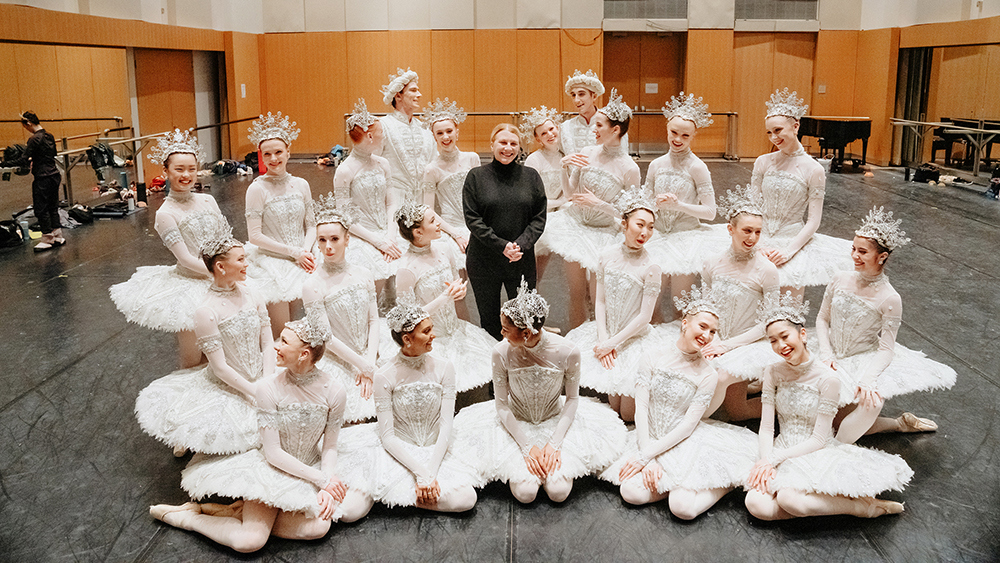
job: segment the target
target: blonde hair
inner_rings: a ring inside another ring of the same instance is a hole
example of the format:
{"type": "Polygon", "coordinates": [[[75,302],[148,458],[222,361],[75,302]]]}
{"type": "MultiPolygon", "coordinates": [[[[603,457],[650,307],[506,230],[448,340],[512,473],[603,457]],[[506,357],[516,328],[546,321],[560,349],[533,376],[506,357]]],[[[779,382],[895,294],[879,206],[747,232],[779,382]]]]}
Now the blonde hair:
{"type": "Polygon", "coordinates": [[[494,127],[491,134],[490,143],[494,142],[496,135],[501,132],[504,131],[512,133],[518,137],[519,141],[521,134],[519,129],[515,125],[508,123],[501,123],[494,127]]]}

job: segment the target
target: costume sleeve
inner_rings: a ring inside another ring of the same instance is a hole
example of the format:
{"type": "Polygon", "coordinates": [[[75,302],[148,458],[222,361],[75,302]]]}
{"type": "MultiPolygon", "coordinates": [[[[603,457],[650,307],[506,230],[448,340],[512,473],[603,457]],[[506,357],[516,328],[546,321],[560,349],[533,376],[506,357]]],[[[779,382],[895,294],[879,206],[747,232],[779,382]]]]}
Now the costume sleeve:
{"type": "Polygon", "coordinates": [[[698,161],[690,168],[690,173],[695,184],[699,205],[685,205],[685,210],[691,215],[701,220],[710,221],[714,219],[717,213],[717,208],[714,189],[710,172],[707,166],[702,161],[698,161]]]}
{"type": "Polygon", "coordinates": [[[629,339],[638,334],[649,325],[658,300],[661,286],[661,268],[655,264],[651,264],[643,276],[643,293],[639,313],[631,320],[616,334],[611,337],[608,343],[609,347],[616,348],[629,339]]]}
{"type": "Polygon", "coordinates": [[[334,475],[337,461],[338,451],[337,446],[339,438],[339,433],[344,424],[346,405],[347,401],[345,389],[339,385],[333,385],[327,399],[329,406],[326,425],[323,437],[323,446],[321,454],[321,468],[324,475],[329,476],[334,475]]]}
{"type": "Polygon", "coordinates": [[[830,324],[832,309],[832,297],[836,289],[837,276],[826,287],[816,321],[816,331],[819,344],[819,359],[824,362],[832,360],[836,357],[830,341],[830,324]]]}
{"type": "Polygon", "coordinates": [[[761,397],[762,411],[758,434],[758,459],[769,459],[772,452],[774,439],[776,384],[775,377],[772,370],[772,365],[765,368],[762,377],[762,393],[761,397]]]}
{"type": "Polygon", "coordinates": [[[532,203],[532,213],[531,218],[527,226],[520,236],[514,241],[524,253],[531,250],[544,231],[546,222],[548,201],[545,193],[544,184],[538,172],[531,168],[522,167],[522,178],[525,182],[523,189],[528,189],[531,195],[532,203]]]}
{"type": "Polygon", "coordinates": [[[638,448],[640,453],[649,448],[651,442],[649,431],[649,388],[651,381],[652,364],[647,353],[640,361],[639,369],[636,379],[635,393],[634,397],[635,403],[635,412],[634,419],[638,448]]]}
{"type": "MultiPolygon", "coordinates": [[[[762,322],[754,325],[741,334],[733,336],[722,343],[727,350],[732,350],[750,344],[766,337],[766,327],[762,322]]],[[[761,278],[761,283],[762,293],[765,301],[769,295],[776,299],[780,291],[779,280],[779,275],[776,267],[769,262],[765,264],[765,271],[761,278]]]]}
{"type": "Polygon", "coordinates": [[[492,353],[492,365],[495,402],[498,417],[505,428],[520,448],[522,455],[527,456],[531,446],[521,427],[521,422],[517,420],[512,411],[509,402],[510,398],[508,372],[505,363],[506,359],[495,347],[492,353]]]}
{"type": "Polygon", "coordinates": [[[266,194],[263,188],[256,181],[247,189],[246,198],[246,217],[249,242],[265,250],[288,257],[294,260],[298,258],[302,250],[279,242],[264,234],[262,230],[262,216],[266,199],[266,194]]]}
{"type": "Polygon", "coordinates": [[[561,450],[563,441],[575,418],[579,403],[580,357],[580,352],[575,346],[566,359],[566,369],[564,378],[566,399],[558,421],[549,442],[555,449],[561,450]]]}
{"type": "Polygon", "coordinates": [[[819,388],[820,394],[817,415],[813,431],[810,437],[788,448],[773,450],[769,457],[772,466],[776,467],[785,460],[811,453],[823,448],[832,434],[833,419],[837,412],[840,392],[840,384],[839,379],[832,375],[819,381],[819,388]]]}
{"type": "Polygon", "coordinates": [[[894,290],[880,305],[879,309],[882,319],[877,351],[863,368],[859,382],[859,386],[869,389],[875,389],[878,376],[886,369],[893,360],[897,333],[901,322],[901,298],[894,290]]]}
{"type": "Polygon", "coordinates": [[[161,237],[164,244],[173,255],[181,266],[193,272],[197,272],[205,278],[211,279],[212,275],[200,257],[192,254],[184,242],[175,219],[169,213],[158,210],[155,217],[154,228],[161,237]]]}
{"type": "Polygon", "coordinates": [[[680,423],[665,435],[659,439],[640,449],[640,462],[644,465],[654,458],[669,450],[691,435],[701,420],[713,396],[718,379],[714,370],[700,380],[692,401],[680,423]]]}
{"type": "Polygon", "coordinates": [[[481,169],[475,169],[467,174],[463,188],[463,206],[466,224],[470,231],[471,235],[485,245],[495,250],[498,254],[502,254],[508,242],[496,235],[492,227],[486,224],[483,218],[483,204],[480,200],[480,189],[487,189],[487,186],[480,186],[481,180],[476,172],[481,169]]]}
{"type": "Polygon", "coordinates": [[[311,188],[307,181],[302,180],[301,185],[301,190],[304,200],[305,213],[303,219],[304,236],[302,250],[311,252],[315,244],[317,236],[317,226],[314,209],[314,202],[311,193],[311,188]]]}
{"type": "Polygon", "coordinates": [[[427,467],[409,453],[405,448],[401,440],[395,435],[394,426],[394,415],[392,407],[392,383],[389,378],[395,368],[391,363],[378,370],[374,379],[374,393],[378,432],[384,449],[394,458],[411,472],[420,486],[428,486],[433,482],[434,476],[427,467]]]}
{"type": "Polygon", "coordinates": [[[221,337],[218,327],[219,320],[216,313],[210,307],[202,306],[195,312],[195,330],[198,346],[206,356],[209,365],[214,375],[220,380],[243,394],[247,399],[255,396],[255,386],[227,364],[222,344],[221,337]]]}
{"type": "Polygon", "coordinates": [[[437,441],[431,457],[428,462],[428,468],[432,478],[436,478],[441,463],[449,447],[452,436],[454,415],[456,399],[456,389],[454,367],[450,361],[445,360],[446,365],[442,380],[442,395],[439,432],[437,441]]]}

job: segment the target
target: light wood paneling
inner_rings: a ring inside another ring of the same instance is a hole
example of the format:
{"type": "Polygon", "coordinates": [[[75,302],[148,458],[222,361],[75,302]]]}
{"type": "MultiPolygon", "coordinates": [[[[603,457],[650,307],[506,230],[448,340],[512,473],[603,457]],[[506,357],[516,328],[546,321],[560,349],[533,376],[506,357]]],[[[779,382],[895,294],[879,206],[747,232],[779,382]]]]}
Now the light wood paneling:
{"type": "MultiPolygon", "coordinates": [[[[517,93],[516,84],[520,77],[517,67],[517,31],[512,29],[476,29],[474,33],[475,70],[474,74],[476,111],[484,112],[507,112],[516,111],[517,93]]],[[[485,117],[476,119],[473,125],[475,150],[487,150],[490,132],[497,123],[511,121],[505,117],[485,117]]]]}
{"type": "MultiPolygon", "coordinates": [[[[854,116],[854,100],[859,31],[845,30],[821,30],[817,36],[815,60],[815,69],[813,77],[812,99],[809,114],[819,116],[854,116]],[[821,86],[825,87],[825,92],[818,91],[821,86]]],[[[847,152],[860,155],[863,144],[859,141],[847,146],[847,152]]]]}
{"type": "Polygon", "coordinates": [[[437,97],[444,97],[434,92],[434,73],[431,66],[431,31],[425,30],[397,30],[388,33],[388,43],[390,58],[390,65],[394,65],[389,70],[380,85],[387,83],[388,72],[396,73],[397,68],[409,68],[418,73],[420,78],[419,85],[422,95],[421,106],[431,103],[437,97]]]}
{"type": "MultiPolygon", "coordinates": [[[[176,51],[145,49],[135,49],[135,60],[136,92],[137,96],[139,121],[142,134],[147,135],[167,131],[175,128],[186,129],[196,126],[196,114],[194,94],[194,75],[191,51],[176,51]]],[[[155,166],[144,166],[145,180],[148,182],[163,171],[155,166]]]]}
{"type": "MultiPolygon", "coordinates": [[[[638,98],[626,98],[625,102],[644,111],[659,111],[670,97],[679,93],[683,87],[686,45],[686,34],[674,34],[662,36],[658,34],[642,34],[639,56],[641,73],[638,88],[638,98]],[[647,94],[644,87],[648,82],[657,84],[658,93],[647,94]]],[[[637,117],[630,125],[630,142],[635,143],[666,143],[665,119],[661,115],[637,117]]]]}
{"type": "Polygon", "coordinates": [[[562,29],[560,39],[561,62],[560,89],[561,94],[559,107],[561,111],[576,111],[569,97],[565,95],[563,88],[566,80],[577,70],[584,72],[591,69],[599,76],[603,76],[603,60],[604,34],[602,29],[562,29]]]}
{"type": "MultiPolygon", "coordinates": [[[[467,111],[473,111],[476,106],[476,92],[474,80],[469,80],[469,76],[475,72],[475,39],[473,30],[437,30],[431,32],[431,59],[429,68],[435,79],[434,86],[437,97],[446,97],[455,101],[467,111]]],[[[459,147],[463,150],[481,150],[477,146],[475,137],[476,127],[476,118],[470,117],[460,127],[459,147]]]]}
{"type": "Polygon", "coordinates": [[[365,98],[371,112],[391,112],[392,108],[383,104],[379,88],[388,82],[388,76],[396,71],[396,67],[390,65],[390,58],[388,50],[388,31],[369,31],[365,32],[346,32],[346,71],[343,75],[347,77],[348,99],[365,98]]]}
{"type": "Polygon", "coordinates": [[[766,113],[764,103],[773,91],[774,51],[773,33],[734,33],[734,62],[733,95],[735,111],[739,113],[740,131],[738,142],[738,155],[750,159],[768,151],[772,147],[763,133],[765,129],[763,124],[766,113]]]}
{"type": "MultiPolygon", "coordinates": [[[[262,113],[261,98],[261,70],[260,49],[257,35],[237,32],[225,32],[225,56],[228,109],[229,120],[233,120],[258,116],[262,113]],[[244,84],[246,92],[244,97],[243,92],[244,84]]],[[[229,126],[229,142],[230,158],[242,160],[247,153],[256,149],[247,138],[248,122],[234,124],[229,126]]],[[[298,80],[299,76],[280,74],[280,80],[298,80]]],[[[194,114],[192,109],[192,124],[194,121],[194,114]]],[[[193,109],[193,94],[191,98],[193,109]]]]}
{"type": "Polygon", "coordinates": [[[547,29],[545,30],[517,30],[517,74],[519,78],[517,82],[517,94],[515,110],[524,110],[541,105],[557,108],[563,96],[560,59],[560,29],[547,29]]]}
{"type": "MultiPolygon", "coordinates": [[[[734,30],[688,30],[687,38],[684,91],[703,98],[703,102],[709,105],[709,111],[733,111],[734,30]]],[[[693,148],[694,152],[715,153],[723,153],[726,147],[727,117],[715,117],[713,125],[698,132],[693,148]]],[[[665,102],[669,96],[663,96],[665,102]]]]}
{"type": "Polygon", "coordinates": [[[935,61],[940,63],[936,83],[932,83],[930,87],[936,92],[936,107],[928,107],[928,118],[935,120],[945,117],[956,118],[966,117],[977,118],[988,117],[983,114],[985,97],[997,98],[997,93],[987,90],[988,63],[987,46],[960,46],[935,49],[935,61]]]}
{"type": "MultiPolygon", "coordinates": [[[[607,92],[602,98],[599,106],[607,102],[611,93],[612,89],[616,89],[626,103],[632,106],[637,105],[640,97],[642,70],[642,34],[634,33],[626,34],[606,34],[605,41],[603,82],[607,92]]],[[[641,127],[640,120],[636,118],[630,121],[629,137],[631,142],[637,142],[641,127]]]]}
{"type": "Polygon", "coordinates": [[[855,115],[872,117],[872,132],[869,140],[868,161],[880,165],[888,164],[891,157],[892,128],[889,120],[894,111],[899,42],[899,28],[860,31],[858,46],[857,73],[855,82],[854,111],[855,115]]]}
{"type": "Polygon", "coordinates": [[[899,48],[930,47],[1000,43],[1000,16],[988,18],[962,21],[938,23],[910,26],[900,29],[896,28],[900,35],[899,48]]]}

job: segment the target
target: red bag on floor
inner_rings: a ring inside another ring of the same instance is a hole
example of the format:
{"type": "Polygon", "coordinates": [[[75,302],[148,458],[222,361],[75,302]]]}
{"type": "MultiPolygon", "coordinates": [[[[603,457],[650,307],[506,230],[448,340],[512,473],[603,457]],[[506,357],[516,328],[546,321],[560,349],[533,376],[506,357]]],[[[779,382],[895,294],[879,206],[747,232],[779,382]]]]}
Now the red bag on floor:
{"type": "Polygon", "coordinates": [[[162,176],[158,176],[150,181],[148,190],[153,192],[163,191],[166,183],[166,179],[162,176]]]}

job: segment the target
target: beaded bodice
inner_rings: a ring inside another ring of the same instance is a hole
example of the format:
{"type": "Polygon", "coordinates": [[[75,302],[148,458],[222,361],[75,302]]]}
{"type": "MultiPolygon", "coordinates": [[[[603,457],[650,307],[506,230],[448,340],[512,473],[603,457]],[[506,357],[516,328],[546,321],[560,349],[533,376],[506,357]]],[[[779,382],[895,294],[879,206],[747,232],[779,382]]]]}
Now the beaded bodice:
{"type": "Polygon", "coordinates": [[[807,184],[803,179],[789,172],[777,170],[770,170],[764,174],[762,181],[763,208],[764,216],[763,235],[768,237],[787,236],[793,236],[803,227],[808,201],[807,184]]]}
{"type": "Polygon", "coordinates": [[[838,287],[834,292],[831,303],[830,318],[830,343],[837,357],[841,358],[877,349],[879,336],[883,321],[880,311],[863,298],[848,290],[838,287]]]}
{"type": "Polygon", "coordinates": [[[295,192],[270,198],[265,202],[261,216],[261,228],[264,235],[278,242],[298,248],[303,246],[305,233],[304,222],[306,211],[306,203],[303,199],[301,194],[295,192]]]}
{"type": "Polygon", "coordinates": [[[562,192],[562,170],[559,168],[541,170],[539,173],[543,183],[547,199],[554,200],[559,198],[562,192]]]}
{"type": "Polygon", "coordinates": [[[261,320],[250,299],[244,299],[247,303],[233,315],[222,320],[218,323],[219,339],[212,343],[203,344],[202,349],[207,352],[211,351],[213,346],[221,345],[227,365],[249,381],[254,382],[261,378],[263,374],[263,361],[260,342],[261,328],[261,320]]]}
{"type": "MultiPolygon", "coordinates": [[[[699,195],[692,177],[687,171],[665,168],[661,168],[657,172],[654,182],[654,191],[656,195],[671,193],[677,195],[678,202],[699,205],[699,195]]],[[[697,218],[682,211],[666,208],[661,208],[654,222],[656,229],[662,233],[667,233],[685,231],[697,228],[700,223],[697,218]]]]}
{"type": "Polygon", "coordinates": [[[386,194],[388,186],[381,168],[368,168],[356,174],[351,182],[350,189],[351,202],[356,206],[358,212],[357,221],[367,229],[385,232],[388,228],[388,213],[386,203],[386,194]]]}
{"type": "Polygon", "coordinates": [[[756,312],[763,298],[763,290],[758,286],[752,286],[740,280],[727,276],[714,276],[711,286],[717,302],[720,316],[719,321],[719,336],[724,340],[740,334],[748,330],[756,324],[756,312]]]}
{"type": "Polygon", "coordinates": [[[452,227],[465,229],[465,221],[463,203],[463,195],[464,183],[469,170],[467,169],[448,174],[440,181],[437,187],[437,196],[440,204],[441,216],[452,227]]]}
{"type": "Polygon", "coordinates": [[[310,466],[318,463],[322,458],[317,444],[324,434],[328,423],[329,410],[326,405],[302,402],[297,402],[284,405],[279,405],[274,412],[261,411],[258,416],[260,421],[260,425],[276,429],[279,433],[281,449],[305,464],[310,466]]]}
{"type": "MultiPolygon", "coordinates": [[[[602,168],[587,166],[581,169],[580,176],[580,186],[590,191],[603,201],[613,204],[621,194],[624,186],[621,178],[602,168]]],[[[615,218],[599,210],[577,205],[569,208],[576,217],[585,225],[595,227],[608,227],[615,224],[615,218]]]]}
{"type": "Polygon", "coordinates": [[[631,273],[616,269],[605,269],[603,276],[605,293],[606,327],[610,334],[616,334],[627,324],[638,315],[641,307],[644,285],[643,281],[631,273]]]}
{"type": "Polygon", "coordinates": [[[402,189],[406,197],[414,197],[419,189],[423,174],[433,148],[433,138],[416,117],[407,122],[403,114],[398,111],[381,119],[385,133],[385,144],[382,156],[389,161],[393,184],[402,189]]]}
{"type": "Polygon", "coordinates": [[[213,209],[205,209],[190,213],[183,217],[177,224],[177,230],[166,233],[164,237],[164,244],[169,247],[175,243],[178,236],[194,256],[200,256],[202,246],[206,240],[213,236],[222,228],[229,226],[225,217],[213,209]]]}
{"type": "Polygon", "coordinates": [[[775,407],[779,423],[780,433],[775,442],[775,447],[786,448],[797,444],[809,438],[813,432],[821,403],[819,390],[815,386],[795,381],[778,381],[776,390],[775,407]]]}
{"type": "MultiPolygon", "coordinates": [[[[446,284],[455,280],[458,276],[449,262],[445,261],[431,267],[418,275],[414,287],[414,293],[419,303],[426,304],[438,297],[446,289],[446,284]]],[[[443,304],[430,313],[434,326],[435,333],[441,336],[447,336],[453,334],[458,327],[458,323],[462,322],[457,316],[453,302],[443,304]]]]}
{"type": "Polygon", "coordinates": [[[329,321],[332,335],[349,346],[358,354],[365,354],[368,346],[369,327],[369,314],[371,303],[375,298],[371,284],[358,281],[337,289],[329,294],[324,299],[324,304],[329,321]]]}
{"type": "Polygon", "coordinates": [[[392,392],[393,429],[397,438],[418,446],[431,446],[437,441],[440,427],[440,415],[442,402],[443,388],[441,384],[434,382],[418,381],[397,385],[392,392]]]}
{"type": "Polygon", "coordinates": [[[666,435],[678,425],[685,416],[690,406],[696,402],[707,407],[712,397],[712,392],[697,393],[698,385],[687,376],[677,370],[671,369],[653,368],[646,383],[649,389],[649,409],[648,413],[650,437],[654,439],[658,439],[666,435]]]}
{"type": "Polygon", "coordinates": [[[508,380],[511,410],[517,419],[532,423],[539,423],[559,414],[561,410],[560,398],[565,384],[565,372],[555,367],[534,365],[510,369],[508,373],[508,380]]]}

